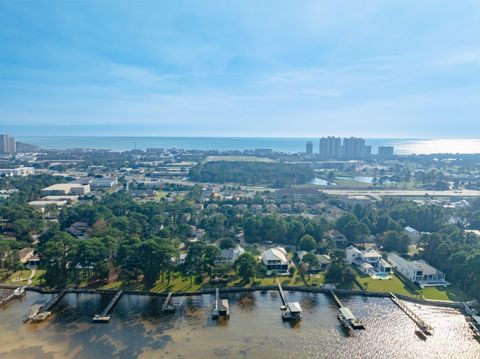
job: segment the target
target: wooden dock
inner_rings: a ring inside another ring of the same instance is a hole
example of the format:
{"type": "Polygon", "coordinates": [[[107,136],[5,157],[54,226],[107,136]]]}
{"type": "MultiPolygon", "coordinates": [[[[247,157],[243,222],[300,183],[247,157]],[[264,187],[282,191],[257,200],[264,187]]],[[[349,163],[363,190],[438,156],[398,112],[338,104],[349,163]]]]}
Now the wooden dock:
{"type": "Polygon", "coordinates": [[[56,295],[49,301],[45,304],[40,306],[36,305],[33,306],[29,314],[27,314],[25,318],[25,322],[40,322],[48,318],[51,314],[54,307],[60,302],[67,292],[68,288],[64,288],[63,290],[56,295]]]}
{"type": "Polygon", "coordinates": [[[22,297],[26,295],[26,289],[25,291],[26,286],[22,287],[20,287],[15,289],[12,293],[6,296],[0,298],[0,306],[4,305],[15,299],[21,298],[22,297]]]}
{"type": "Polygon", "coordinates": [[[213,310],[212,311],[212,319],[217,319],[221,316],[228,319],[230,315],[229,307],[229,303],[228,299],[220,299],[219,288],[216,288],[215,293],[216,296],[215,301],[215,306],[213,310]]]}
{"type": "Polygon", "coordinates": [[[330,293],[332,297],[338,306],[339,310],[337,314],[337,317],[349,334],[352,329],[365,329],[365,327],[361,320],[355,317],[355,316],[350,309],[344,306],[340,300],[336,295],[332,289],[330,289],[330,293]]]}
{"type": "Polygon", "coordinates": [[[433,328],[429,325],[417,314],[412,310],[401,300],[392,293],[390,293],[390,297],[393,302],[408,316],[412,319],[422,332],[427,335],[432,335],[433,333],[433,328]]]}
{"type": "Polygon", "coordinates": [[[177,307],[181,306],[181,302],[177,302],[171,303],[172,299],[173,292],[169,292],[164,303],[162,307],[162,311],[172,313],[176,311],[177,307]]]}
{"type": "Polygon", "coordinates": [[[61,300],[65,295],[68,289],[69,288],[65,288],[55,296],[48,302],[44,305],[42,306],[41,310],[45,312],[51,311],[61,300]]]}
{"type": "Polygon", "coordinates": [[[101,314],[97,314],[93,317],[93,321],[96,322],[105,323],[110,321],[110,313],[113,308],[117,303],[123,294],[123,290],[119,290],[111,300],[107,306],[102,312],[101,314]]]}
{"type": "Polygon", "coordinates": [[[300,304],[297,302],[288,302],[281,286],[280,282],[277,282],[277,288],[280,295],[282,301],[281,312],[282,319],[285,320],[297,321],[302,319],[302,310],[300,304]]]}
{"type": "Polygon", "coordinates": [[[341,302],[332,289],[330,289],[330,293],[332,297],[336,303],[339,307],[340,308],[344,307],[343,306],[342,302],[341,302]]]}

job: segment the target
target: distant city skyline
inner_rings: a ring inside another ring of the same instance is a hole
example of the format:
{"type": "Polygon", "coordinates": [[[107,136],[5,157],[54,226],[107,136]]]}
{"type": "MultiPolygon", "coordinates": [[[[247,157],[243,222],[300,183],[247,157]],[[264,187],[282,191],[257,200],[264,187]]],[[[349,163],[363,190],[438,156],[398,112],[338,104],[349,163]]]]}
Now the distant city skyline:
{"type": "Polygon", "coordinates": [[[327,136],[377,138],[471,138],[480,132],[480,28],[478,24],[480,1],[404,1],[396,3],[387,0],[366,2],[351,1],[236,1],[224,3],[216,1],[138,2],[85,0],[81,1],[1,1],[0,10],[0,131],[17,136],[48,135],[109,135],[295,137],[327,136]]]}

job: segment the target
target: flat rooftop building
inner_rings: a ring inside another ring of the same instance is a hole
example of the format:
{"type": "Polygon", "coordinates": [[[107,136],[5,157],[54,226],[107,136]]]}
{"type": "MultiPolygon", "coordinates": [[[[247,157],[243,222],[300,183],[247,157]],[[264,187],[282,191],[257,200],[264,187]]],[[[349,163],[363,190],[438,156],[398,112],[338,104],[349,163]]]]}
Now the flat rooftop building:
{"type": "Polygon", "coordinates": [[[45,188],[41,190],[43,196],[54,195],[85,195],[90,193],[90,185],[86,184],[86,185],[75,183],[62,183],[60,184],[56,184],[45,188]]]}

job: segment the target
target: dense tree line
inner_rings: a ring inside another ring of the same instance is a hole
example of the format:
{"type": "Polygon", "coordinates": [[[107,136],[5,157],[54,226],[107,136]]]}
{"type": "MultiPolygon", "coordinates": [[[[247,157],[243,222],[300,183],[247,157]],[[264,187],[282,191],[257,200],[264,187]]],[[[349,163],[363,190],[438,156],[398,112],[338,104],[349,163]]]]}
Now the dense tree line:
{"type": "Polygon", "coordinates": [[[288,185],[305,183],[313,179],[315,173],[311,169],[301,166],[291,164],[272,162],[260,162],[238,161],[234,162],[226,161],[212,161],[214,162],[201,163],[191,169],[190,174],[190,178],[194,181],[220,183],[238,183],[244,185],[270,185],[276,187],[283,187],[288,185]]]}
{"type": "Polygon", "coordinates": [[[480,300],[480,238],[472,234],[466,233],[462,230],[454,226],[445,226],[438,233],[427,234],[423,235],[421,239],[424,249],[422,257],[435,267],[445,272],[447,279],[455,284],[464,291],[469,294],[480,300]]]}

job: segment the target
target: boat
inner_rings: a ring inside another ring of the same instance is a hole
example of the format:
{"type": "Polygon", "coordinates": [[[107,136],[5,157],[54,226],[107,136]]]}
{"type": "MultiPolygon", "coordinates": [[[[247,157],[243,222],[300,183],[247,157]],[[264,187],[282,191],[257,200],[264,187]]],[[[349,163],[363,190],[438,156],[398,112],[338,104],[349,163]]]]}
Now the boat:
{"type": "Polygon", "coordinates": [[[27,322],[31,320],[37,315],[38,315],[42,307],[42,305],[38,304],[34,304],[31,308],[29,312],[25,315],[24,322],[27,322]]]}
{"type": "Polygon", "coordinates": [[[39,322],[45,320],[49,315],[50,317],[51,313],[50,311],[43,311],[39,313],[32,318],[31,321],[35,322],[39,322]]]}
{"type": "Polygon", "coordinates": [[[110,315],[106,315],[96,314],[95,315],[93,318],[93,322],[101,322],[105,323],[110,321],[110,315]]]}
{"type": "Polygon", "coordinates": [[[427,338],[427,337],[423,331],[421,330],[415,330],[415,334],[422,340],[426,340],[427,338]]]}

